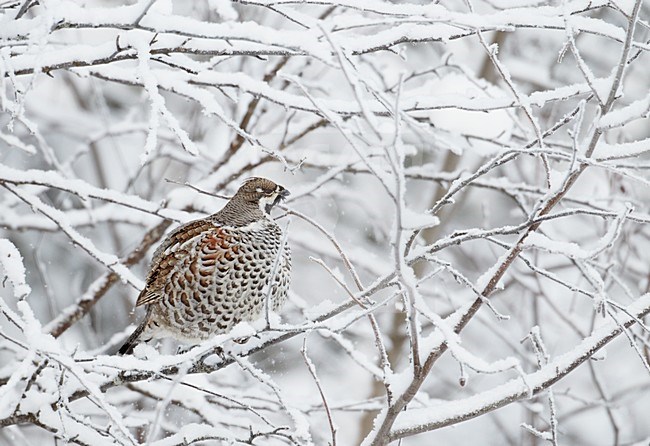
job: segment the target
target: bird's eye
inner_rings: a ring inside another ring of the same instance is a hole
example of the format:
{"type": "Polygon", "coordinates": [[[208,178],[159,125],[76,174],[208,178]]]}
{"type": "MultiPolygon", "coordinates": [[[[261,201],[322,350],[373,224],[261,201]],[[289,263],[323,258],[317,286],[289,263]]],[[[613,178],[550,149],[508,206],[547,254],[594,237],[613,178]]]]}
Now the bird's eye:
{"type": "Polygon", "coordinates": [[[258,187],[255,190],[257,193],[262,194],[266,196],[271,196],[274,192],[274,191],[258,187]]]}

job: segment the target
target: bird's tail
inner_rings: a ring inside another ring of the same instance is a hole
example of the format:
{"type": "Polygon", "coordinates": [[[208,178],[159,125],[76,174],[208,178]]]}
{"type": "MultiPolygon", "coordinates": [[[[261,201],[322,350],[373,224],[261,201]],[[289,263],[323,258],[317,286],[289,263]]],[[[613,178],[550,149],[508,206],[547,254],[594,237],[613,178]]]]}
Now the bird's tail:
{"type": "Polygon", "coordinates": [[[117,354],[122,355],[129,354],[133,353],[134,347],[139,343],[139,339],[146,327],[148,322],[148,318],[145,318],[142,323],[138,326],[119,350],[117,354]]]}

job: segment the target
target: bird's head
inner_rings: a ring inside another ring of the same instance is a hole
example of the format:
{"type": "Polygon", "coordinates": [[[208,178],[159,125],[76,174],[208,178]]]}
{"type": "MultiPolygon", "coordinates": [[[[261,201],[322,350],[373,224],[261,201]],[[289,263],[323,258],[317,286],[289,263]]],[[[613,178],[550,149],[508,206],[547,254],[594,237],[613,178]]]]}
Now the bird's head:
{"type": "Polygon", "coordinates": [[[244,181],[234,197],[236,197],[256,206],[263,212],[269,214],[272,208],[282,200],[284,200],[290,194],[288,190],[282,186],[277,184],[272,181],[265,178],[257,177],[253,177],[244,181]]]}

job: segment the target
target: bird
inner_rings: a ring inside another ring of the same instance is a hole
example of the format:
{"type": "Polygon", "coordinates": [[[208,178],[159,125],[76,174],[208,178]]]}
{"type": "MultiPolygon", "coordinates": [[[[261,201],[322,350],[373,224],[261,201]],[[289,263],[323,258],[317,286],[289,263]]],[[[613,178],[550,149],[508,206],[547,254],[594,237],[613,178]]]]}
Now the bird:
{"type": "Polygon", "coordinates": [[[243,182],[236,193],[221,210],[207,217],[186,223],[172,231],[154,252],[144,287],[137,298],[136,307],[146,306],[146,316],[119,350],[119,355],[130,354],[138,343],[171,336],[184,344],[196,344],[216,334],[228,333],[238,322],[258,320],[264,312],[268,293],[268,306],[277,312],[285,302],[290,284],[291,252],[281,228],[271,217],[271,209],[291,194],[287,189],[266,178],[252,177],[243,182]]]}

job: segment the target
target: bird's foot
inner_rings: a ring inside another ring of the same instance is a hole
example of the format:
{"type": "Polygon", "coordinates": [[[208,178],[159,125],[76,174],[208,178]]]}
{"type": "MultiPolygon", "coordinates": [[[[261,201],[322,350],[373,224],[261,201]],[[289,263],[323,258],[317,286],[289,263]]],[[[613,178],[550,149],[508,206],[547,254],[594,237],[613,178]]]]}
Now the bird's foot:
{"type": "Polygon", "coordinates": [[[233,338],[232,341],[238,344],[242,345],[248,342],[251,338],[255,338],[260,339],[260,337],[257,333],[253,334],[254,335],[243,337],[233,338]]]}
{"type": "Polygon", "coordinates": [[[176,354],[183,354],[188,352],[195,346],[193,345],[179,345],[177,349],[176,354]]]}
{"type": "Polygon", "coordinates": [[[209,351],[203,355],[201,356],[200,360],[201,362],[205,362],[209,357],[213,355],[217,355],[220,359],[222,361],[226,359],[226,354],[222,347],[220,346],[215,346],[209,351]]]}
{"type": "Polygon", "coordinates": [[[224,350],[221,346],[215,346],[212,353],[216,354],[221,360],[225,360],[226,358],[226,354],[224,350]]]}

